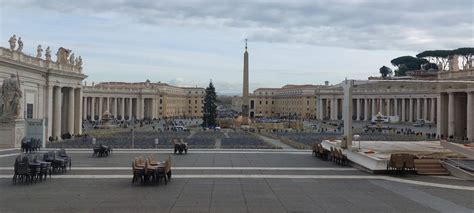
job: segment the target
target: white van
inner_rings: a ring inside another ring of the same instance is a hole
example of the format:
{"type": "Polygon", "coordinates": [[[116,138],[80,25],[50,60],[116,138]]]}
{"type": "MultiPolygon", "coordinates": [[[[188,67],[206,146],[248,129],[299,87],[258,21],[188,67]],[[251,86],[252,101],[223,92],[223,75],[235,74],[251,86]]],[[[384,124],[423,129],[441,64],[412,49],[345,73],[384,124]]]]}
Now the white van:
{"type": "Polygon", "coordinates": [[[176,131],[188,131],[186,130],[188,129],[183,126],[175,126],[176,131]]]}

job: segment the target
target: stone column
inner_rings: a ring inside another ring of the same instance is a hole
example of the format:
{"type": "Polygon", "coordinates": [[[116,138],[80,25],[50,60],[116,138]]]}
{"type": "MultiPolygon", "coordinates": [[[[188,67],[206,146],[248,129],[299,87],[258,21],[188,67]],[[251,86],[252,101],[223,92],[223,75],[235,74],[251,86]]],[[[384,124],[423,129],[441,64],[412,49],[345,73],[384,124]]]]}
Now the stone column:
{"type": "Polygon", "coordinates": [[[75,106],[78,106],[76,107],[75,108],[75,113],[74,132],[76,134],[82,134],[82,123],[81,114],[86,114],[81,112],[84,110],[86,110],[81,106],[83,106],[82,99],[82,89],[80,88],[78,88],[74,90],[75,92],[75,106]]]}
{"type": "Polygon", "coordinates": [[[324,114],[323,109],[324,111],[323,106],[323,100],[320,96],[318,99],[318,109],[317,107],[318,115],[318,119],[323,120],[324,114]]]}
{"type": "Polygon", "coordinates": [[[125,98],[121,98],[121,120],[125,120],[125,98]]]}
{"type": "Polygon", "coordinates": [[[133,115],[132,117],[133,107],[133,98],[129,98],[129,120],[132,120],[133,115]]]}
{"type": "Polygon", "coordinates": [[[357,111],[357,115],[355,116],[357,116],[356,120],[359,121],[360,121],[360,119],[361,113],[360,115],[361,111],[360,108],[361,104],[360,103],[361,99],[356,98],[357,111]]]}
{"type": "Polygon", "coordinates": [[[61,87],[57,86],[59,87],[54,87],[54,106],[53,113],[54,111],[53,120],[53,137],[57,137],[60,141],[61,137],[61,114],[62,98],[61,87]]]}
{"type": "Polygon", "coordinates": [[[448,103],[448,137],[450,136],[454,136],[455,128],[455,99],[454,92],[450,92],[449,94],[448,103]]]}
{"type": "Polygon", "coordinates": [[[118,103],[116,102],[118,102],[117,98],[114,98],[114,105],[113,109],[114,113],[114,118],[117,119],[118,115],[118,110],[117,112],[118,107],[118,103]]]}
{"type": "Polygon", "coordinates": [[[416,117],[415,119],[417,120],[422,118],[421,113],[421,103],[422,101],[421,100],[423,99],[419,98],[415,100],[417,101],[416,104],[416,117]]]}
{"type": "Polygon", "coordinates": [[[432,98],[431,101],[431,110],[430,114],[431,112],[430,120],[431,122],[435,122],[436,108],[435,110],[436,102],[436,98],[432,98]]]}
{"type": "Polygon", "coordinates": [[[140,100],[140,106],[141,104],[140,109],[140,119],[144,119],[145,111],[145,98],[142,97],[140,100]]]}
{"type": "Polygon", "coordinates": [[[368,114],[369,112],[369,99],[363,99],[364,101],[364,119],[366,122],[369,118],[368,114]]]}
{"type": "Polygon", "coordinates": [[[98,113],[99,119],[97,120],[102,120],[103,108],[103,97],[99,97],[99,105],[98,109],[99,108],[98,113]]]}
{"type": "Polygon", "coordinates": [[[109,111],[107,112],[111,113],[110,108],[110,99],[109,97],[105,97],[104,106],[105,110],[104,108],[103,112],[109,111]]]}
{"type": "Polygon", "coordinates": [[[373,98],[372,101],[372,103],[371,116],[369,117],[373,118],[373,116],[377,113],[376,110],[376,99],[373,98]]]}
{"type": "Polygon", "coordinates": [[[405,98],[403,98],[402,101],[402,106],[401,119],[399,119],[403,122],[407,121],[406,120],[406,107],[405,98]]]}
{"type": "Polygon", "coordinates": [[[329,98],[325,98],[324,101],[323,105],[324,109],[323,114],[323,120],[326,117],[330,117],[329,111],[328,111],[329,109],[328,108],[330,107],[330,103],[329,98]]]}
{"type": "Polygon", "coordinates": [[[447,101],[448,101],[445,93],[440,93],[439,95],[438,93],[437,104],[437,135],[447,137],[448,133],[447,128],[447,119],[448,121],[446,110],[447,112],[447,101]]]}
{"type": "Polygon", "coordinates": [[[83,106],[82,110],[83,108],[83,114],[82,112],[83,116],[82,119],[85,120],[87,119],[88,110],[88,106],[87,97],[83,97],[83,106]]]}
{"type": "Polygon", "coordinates": [[[398,98],[395,98],[394,101],[394,114],[393,115],[395,116],[399,116],[398,107],[398,98]]]}
{"type": "Polygon", "coordinates": [[[474,141],[474,93],[472,90],[471,92],[467,92],[467,110],[466,108],[467,114],[467,137],[470,142],[474,141]]]}
{"type": "Polygon", "coordinates": [[[411,98],[409,100],[409,122],[413,122],[413,113],[414,115],[413,110],[413,103],[414,99],[412,98],[411,98]]]}
{"type": "Polygon", "coordinates": [[[424,98],[423,113],[423,118],[426,122],[428,119],[428,99],[426,98],[424,98]]]}
{"type": "Polygon", "coordinates": [[[90,110],[91,114],[90,112],[91,116],[91,120],[93,120],[94,122],[95,118],[95,97],[91,97],[91,108],[90,110]]]}
{"type": "Polygon", "coordinates": [[[331,117],[330,115],[331,120],[337,120],[337,112],[338,114],[337,110],[338,111],[337,107],[338,109],[337,104],[337,99],[335,98],[334,97],[331,101],[331,108],[330,106],[331,112],[331,117]]]}
{"type": "Polygon", "coordinates": [[[68,94],[68,103],[69,107],[67,110],[67,132],[70,134],[74,134],[74,119],[75,109],[76,107],[74,101],[75,101],[74,94],[75,96],[74,88],[67,88],[68,94]]]}
{"type": "Polygon", "coordinates": [[[380,113],[384,114],[383,109],[384,99],[382,98],[378,99],[380,100],[379,107],[380,108],[379,111],[380,113]]]}
{"type": "Polygon", "coordinates": [[[54,110],[53,111],[54,105],[54,101],[53,103],[54,96],[53,98],[54,92],[54,87],[49,85],[46,87],[48,95],[47,96],[47,105],[45,106],[47,111],[46,110],[47,114],[47,138],[48,140],[50,136],[53,136],[53,125],[54,117],[53,116],[54,110]]]}
{"type": "MultiPolygon", "coordinates": [[[[158,118],[158,111],[157,113],[158,105],[158,99],[156,98],[154,98],[152,99],[153,103],[153,108],[152,116],[153,120],[154,118],[158,118]]],[[[192,109],[191,112],[188,117],[191,117],[193,114],[193,110],[195,109],[192,109]]]]}
{"type": "Polygon", "coordinates": [[[389,116],[393,115],[391,113],[391,99],[390,98],[388,99],[387,100],[386,115],[389,116]]]}

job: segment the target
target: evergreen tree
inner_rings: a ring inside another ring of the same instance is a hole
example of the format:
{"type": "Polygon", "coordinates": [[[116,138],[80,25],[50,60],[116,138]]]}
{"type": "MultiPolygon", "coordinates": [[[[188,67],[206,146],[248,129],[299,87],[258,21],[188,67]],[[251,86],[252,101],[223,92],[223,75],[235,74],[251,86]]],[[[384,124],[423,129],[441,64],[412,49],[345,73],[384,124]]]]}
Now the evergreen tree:
{"type": "Polygon", "coordinates": [[[216,122],[217,114],[217,108],[216,101],[217,97],[216,94],[215,89],[211,81],[209,85],[206,89],[205,100],[204,98],[203,115],[203,122],[202,126],[204,127],[208,127],[212,126],[213,127],[217,126],[217,120],[216,122]]]}

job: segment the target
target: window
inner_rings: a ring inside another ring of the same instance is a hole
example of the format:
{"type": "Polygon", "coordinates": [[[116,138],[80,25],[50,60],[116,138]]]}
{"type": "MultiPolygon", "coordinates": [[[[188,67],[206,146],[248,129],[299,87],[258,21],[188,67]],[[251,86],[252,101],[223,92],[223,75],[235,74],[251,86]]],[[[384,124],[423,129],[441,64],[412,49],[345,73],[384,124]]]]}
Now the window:
{"type": "Polygon", "coordinates": [[[189,100],[189,104],[191,104],[191,100],[189,100]]]}
{"type": "Polygon", "coordinates": [[[162,100],[161,98],[159,103],[162,104],[162,100]]]}
{"type": "Polygon", "coordinates": [[[268,101],[266,101],[266,105],[268,105],[268,101]]]}
{"type": "Polygon", "coordinates": [[[197,100],[195,100],[195,104],[197,104],[197,100]]]}
{"type": "Polygon", "coordinates": [[[29,119],[32,119],[33,117],[33,104],[27,104],[27,117],[25,118],[29,119]]]}
{"type": "Polygon", "coordinates": [[[262,105],[262,101],[259,101],[259,104],[262,105]]]}
{"type": "Polygon", "coordinates": [[[272,101],[272,104],[274,104],[274,101],[272,101]]]}

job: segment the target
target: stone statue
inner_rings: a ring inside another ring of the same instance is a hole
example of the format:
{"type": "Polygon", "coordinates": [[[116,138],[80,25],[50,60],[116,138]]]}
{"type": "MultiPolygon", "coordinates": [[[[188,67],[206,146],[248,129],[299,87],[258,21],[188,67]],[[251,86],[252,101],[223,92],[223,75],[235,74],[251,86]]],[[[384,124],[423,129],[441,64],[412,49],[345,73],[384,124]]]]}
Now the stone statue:
{"type": "Polygon", "coordinates": [[[74,53],[72,53],[69,58],[69,62],[73,67],[75,64],[75,59],[74,61],[75,58],[74,53]]]}
{"type": "Polygon", "coordinates": [[[459,64],[458,57],[460,56],[456,55],[453,55],[449,57],[449,70],[452,71],[459,71],[459,64]]]}
{"type": "Polygon", "coordinates": [[[20,83],[18,75],[12,74],[10,78],[3,79],[3,83],[1,88],[2,100],[2,111],[1,109],[2,114],[0,114],[0,118],[3,120],[10,120],[14,119],[19,115],[20,111],[20,100],[22,96],[22,93],[20,87],[20,83]]]}
{"type": "Polygon", "coordinates": [[[443,71],[443,65],[440,61],[437,66],[439,71],[443,71]]]}
{"type": "Polygon", "coordinates": [[[46,49],[46,51],[45,56],[47,61],[51,61],[51,51],[49,45],[46,49]]]}
{"type": "Polygon", "coordinates": [[[57,55],[57,63],[62,64],[67,64],[69,63],[68,58],[71,51],[71,50],[66,49],[62,47],[60,47],[57,52],[56,57],[57,55]]]}
{"type": "Polygon", "coordinates": [[[43,49],[42,49],[41,45],[38,45],[37,49],[37,53],[36,57],[39,58],[43,57],[42,56],[43,49]]]}
{"type": "Polygon", "coordinates": [[[81,56],[79,56],[76,64],[77,67],[82,68],[83,63],[82,60],[81,56]]]}
{"type": "Polygon", "coordinates": [[[17,39],[16,40],[16,35],[12,35],[14,36],[10,37],[9,41],[8,41],[10,45],[10,50],[13,51],[15,50],[17,39]]]}
{"type": "Polygon", "coordinates": [[[21,37],[19,37],[18,40],[18,47],[17,51],[20,52],[22,52],[23,47],[23,43],[21,39],[21,37]]]}

